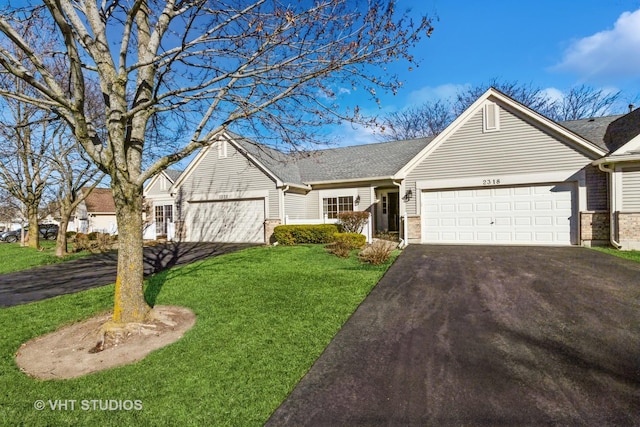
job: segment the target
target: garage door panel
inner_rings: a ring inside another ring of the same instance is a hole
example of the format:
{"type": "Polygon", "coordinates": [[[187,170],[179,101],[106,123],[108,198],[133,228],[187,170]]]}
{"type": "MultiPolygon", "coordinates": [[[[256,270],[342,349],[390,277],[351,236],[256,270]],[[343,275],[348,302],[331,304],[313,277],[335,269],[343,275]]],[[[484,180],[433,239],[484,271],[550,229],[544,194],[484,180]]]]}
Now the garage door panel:
{"type": "Polygon", "coordinates": [[[504,187],[435,191],[424,191],[422,197],[423,242],[432,243],[490,243],[549,244],[571,244],[577,223],[574,211],[574,185],[570,183],[521,187],[504,187]]]}
{"type": "Polygon", "coordinates": [[[240,242],[264,243],[264,199],[251,199],[249,200],[241,200],[208,202],[190,203],[187,218],[189,241],[240,242]]]}

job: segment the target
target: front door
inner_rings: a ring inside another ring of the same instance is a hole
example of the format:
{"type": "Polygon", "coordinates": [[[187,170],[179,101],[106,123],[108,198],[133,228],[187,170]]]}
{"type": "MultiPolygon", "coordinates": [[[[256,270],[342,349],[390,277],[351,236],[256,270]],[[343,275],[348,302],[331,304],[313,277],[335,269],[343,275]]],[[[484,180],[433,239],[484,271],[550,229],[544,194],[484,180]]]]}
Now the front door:
{"type": "Polygon", "coordinates": [[[395,192],[396,193],[388,193],[388,228],[389,232],[398,232],[399,228],[399,193],[395,192]]]}

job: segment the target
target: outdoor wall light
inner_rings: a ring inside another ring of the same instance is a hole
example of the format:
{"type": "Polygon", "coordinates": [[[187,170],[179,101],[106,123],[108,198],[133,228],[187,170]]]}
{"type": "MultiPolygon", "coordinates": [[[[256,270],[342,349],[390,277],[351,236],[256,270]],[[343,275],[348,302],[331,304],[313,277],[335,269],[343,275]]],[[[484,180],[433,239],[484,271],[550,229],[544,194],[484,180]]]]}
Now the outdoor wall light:
{"type": "Polygon", "coordinates": [[[406,192],[404,197],[403,198],[406,202],[410,201],[412,197],[412,190],[410,189],[409,188],[406,192]]]}
{"type": "Polygon", "coordinates": [[[357,195],[354,202],[355,202],[355,205],[359,205],[360,201],[361,200],[359,195],[357,195]]]}

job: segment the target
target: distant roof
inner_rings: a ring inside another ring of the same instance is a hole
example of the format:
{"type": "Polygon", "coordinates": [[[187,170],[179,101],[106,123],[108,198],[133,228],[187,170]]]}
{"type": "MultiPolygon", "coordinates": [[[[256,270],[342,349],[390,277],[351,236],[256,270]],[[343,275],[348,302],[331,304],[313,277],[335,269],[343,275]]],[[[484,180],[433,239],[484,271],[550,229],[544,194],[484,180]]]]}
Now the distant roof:
{"type": "Polygon", "coordinates": [[[165,169],[164,172],[172,182],[176,182],[178,178],[179,178],[183,171],[182,170],[170,169],[165,169]]]}
{"type": "MultiPolygon", "coordinates": [[[[115,213],[115,205],[111,188],[94,188],[88,195],[85,199],[85,203],[87,208],[87,212],[115,213]]],[[[83,191],[87,191],[86,187],[83,191]]]]}

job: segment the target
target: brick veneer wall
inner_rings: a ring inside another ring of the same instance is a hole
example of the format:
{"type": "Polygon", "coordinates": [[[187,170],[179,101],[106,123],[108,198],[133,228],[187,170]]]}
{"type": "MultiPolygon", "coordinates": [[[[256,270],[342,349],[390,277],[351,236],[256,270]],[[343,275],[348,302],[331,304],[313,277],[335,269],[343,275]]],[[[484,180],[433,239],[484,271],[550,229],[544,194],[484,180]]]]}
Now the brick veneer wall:
{"type": "Polygon", "coordinates": [[[618,240],[622,245],[624,249],[631,249],[640,250],[640,212],[617,212],[618,226],[618,240]]]}
{"type": "Polygon", "coordinates": [[[604,245],[608,244],[610,236],[610,216],[608,211],[585,211],[580,213],[580,239],[583,245],[587,246],[604,245]]]}
{"type": "Polygon", "coordinates": [[[408,230],[408,240],[407,238],[408,243],[421,243],[421,216],[408,216],[407,220],[408,230]]]}
{"type": "Polygon", "coordinates": [[[279,219],[267,219],[264,224],[265,234],[265,242],[268,244],[274,243],[270,240],[272,240],[274,230],[277,226],[281,225],[281,220],[279,219]]]}

